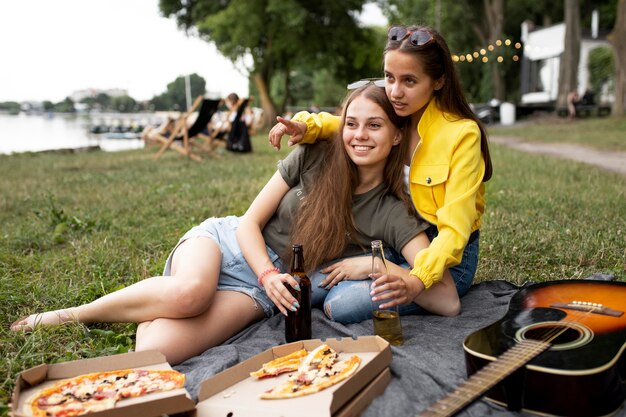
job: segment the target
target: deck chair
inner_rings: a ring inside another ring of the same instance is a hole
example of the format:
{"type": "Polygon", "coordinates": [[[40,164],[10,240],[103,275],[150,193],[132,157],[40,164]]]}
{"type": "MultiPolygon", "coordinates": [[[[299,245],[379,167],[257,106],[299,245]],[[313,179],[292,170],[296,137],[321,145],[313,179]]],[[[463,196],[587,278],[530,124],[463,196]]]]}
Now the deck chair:
{"type": "Polygon", "coordinates": [[[240,103],[237,109],[235,117],[231,122],[230,130],[228,134],[226,145],[226,149],[233,152],[239,152],[243,153],[248,152],[252,152],[252,143],[251,145],[249,130],[245,120],[243,120],[243,115],[250,99],[246,98],[240,103]]]}
{"type": "Polygon", "coordinates": [[[198,162],[203,160],[197,153],[194,153],[193,148],[199,148],[210,156],[214,157],[218,157],[214,152],[211,135],[203,133],[212,117],[219,107],[221,100],[205,99],[199,95],[193,103],[189,110],[180,116],[177,120],[171,134],[168,137],[158,134],[153,138],[163,144],[155,156],[155,159],[159,159],[168,148],[170,148],[198,162]],[[197,118],[191,126],[187,128],[189,116],[199,107],[197,118]]]}

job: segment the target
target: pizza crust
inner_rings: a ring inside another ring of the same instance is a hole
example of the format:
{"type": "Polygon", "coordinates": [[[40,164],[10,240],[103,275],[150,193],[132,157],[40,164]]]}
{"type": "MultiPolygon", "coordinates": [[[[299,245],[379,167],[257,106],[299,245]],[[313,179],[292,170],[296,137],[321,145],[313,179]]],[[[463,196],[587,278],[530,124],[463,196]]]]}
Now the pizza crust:
{"type": "Polygon", "coordinates": [[[287,355],[283,356],[263,364],[261,368],[257,371],[250,373],[250,376],[259,379],[276,376],[283,373],[296,371],[303,359],[308,353],[304,348],[287,355]]]}
{"type": "Polygon", "coordinates": [[[25,414],[35,417],[72,417],[113,408],[120,399],[143,396],[150,393],[170,390],[183,387],[185,380],[184,374],[171,370],[126,369],[122,370],[85,374],[59,381],[48,387],[38,390],[25,401],[23,408],[25,414]]]}

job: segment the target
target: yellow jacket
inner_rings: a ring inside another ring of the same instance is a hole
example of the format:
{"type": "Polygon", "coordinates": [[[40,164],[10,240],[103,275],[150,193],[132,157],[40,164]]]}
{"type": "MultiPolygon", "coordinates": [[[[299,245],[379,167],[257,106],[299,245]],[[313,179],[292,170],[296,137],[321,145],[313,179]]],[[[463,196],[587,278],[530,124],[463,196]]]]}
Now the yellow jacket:
{"type": "MultiPolygon", "coordinates": [[[[411,273],[421,279],[426,288],[441,279],[445,270],[460,263],[471,232],[479,229],[484,208],[484,185],[482,181],[485,170],[485,164],[481,152],[481,135],[478,125],[471,119],[461,119],[441,111],[435,100],[431,100],[417,127],[421,140],[412,156],[409,179],[409,187],[412,200],[419,214],[438,228],[438,235],[431,243],[429,247],[417,253],[411,273]]],[[[291,120],[307,123],[307,130],[302,142],[307,143],[313,142],[318,138],[329,138],[339,129],[340,118],[328,113],[313,114],[306,112],[299,112],[291,120]]]]}

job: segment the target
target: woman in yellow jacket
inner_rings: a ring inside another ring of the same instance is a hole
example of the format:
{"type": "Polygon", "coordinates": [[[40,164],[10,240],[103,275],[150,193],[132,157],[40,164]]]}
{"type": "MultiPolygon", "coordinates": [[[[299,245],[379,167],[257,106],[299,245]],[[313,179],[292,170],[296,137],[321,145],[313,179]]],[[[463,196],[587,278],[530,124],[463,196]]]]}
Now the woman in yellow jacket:
{"type": "MultiPolygon", "coordinates": [[[[384,53],[384,80],[362,80],[349,86],[354,88],[369,82],[384,86],[397,114],[411,117],[411,146],[408,180],[412,200],[419,214],[433,226],[427,231],[432,244],[418,253],[414,260],[408,260],[412,267],[410,278],[418,278],[418,285],[408,285],[416,296],[448,273],[452,275],[460,295],[465,295],[472,283],[478,262],[479,230],[484,209],[484,183],[491,178],[492,170],[485,130],[468,105],[455,72],[449,49],[444,39],[432,28],[412,26],[408,27],[392,27],[388,33],[388,41],[384,53]]],[[[290,135],[289,145],[300,142],[312,142],[319,138],[330,138],[339,125],[339,118],[328,113],[313,114],[302,112],[295,115],[290,121],[280,118],[269,134],[270,143],[278,149],[282,135],[290,135]]],[[[328,268],[329,276],[325,282],[334,284],[343,279],[356,279],[349,266],[337,264],[328,268]]]]}

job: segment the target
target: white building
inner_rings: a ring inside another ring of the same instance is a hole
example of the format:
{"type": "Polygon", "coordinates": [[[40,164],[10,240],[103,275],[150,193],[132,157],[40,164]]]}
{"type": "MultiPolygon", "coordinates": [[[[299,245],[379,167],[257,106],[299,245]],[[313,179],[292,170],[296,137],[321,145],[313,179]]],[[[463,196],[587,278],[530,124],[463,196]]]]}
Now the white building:
{"type": "MultiPolygon", "coordinates": [[[[564,44],[566,27],[564,22],[548,27],[531,31],[529,22],[522,22],[521,38],[524,44],[521,72],[521,104],[554,104],[558,96],[560,59],[564,51],[564,44]]],[[[591,89],[588,67],[589,53],[594,49],[600,47],[612,47],[608,41],[599,37],[598,32],[598,14],[595,10],[592,19],[592,25],[590,33],[583,32],[581,39],[580,56],[578,70],[578,92],[581,97],[587,89],[591,89]]],[[[598,102],[610,100],[609,96],[600,96],[598,102]]]]}

